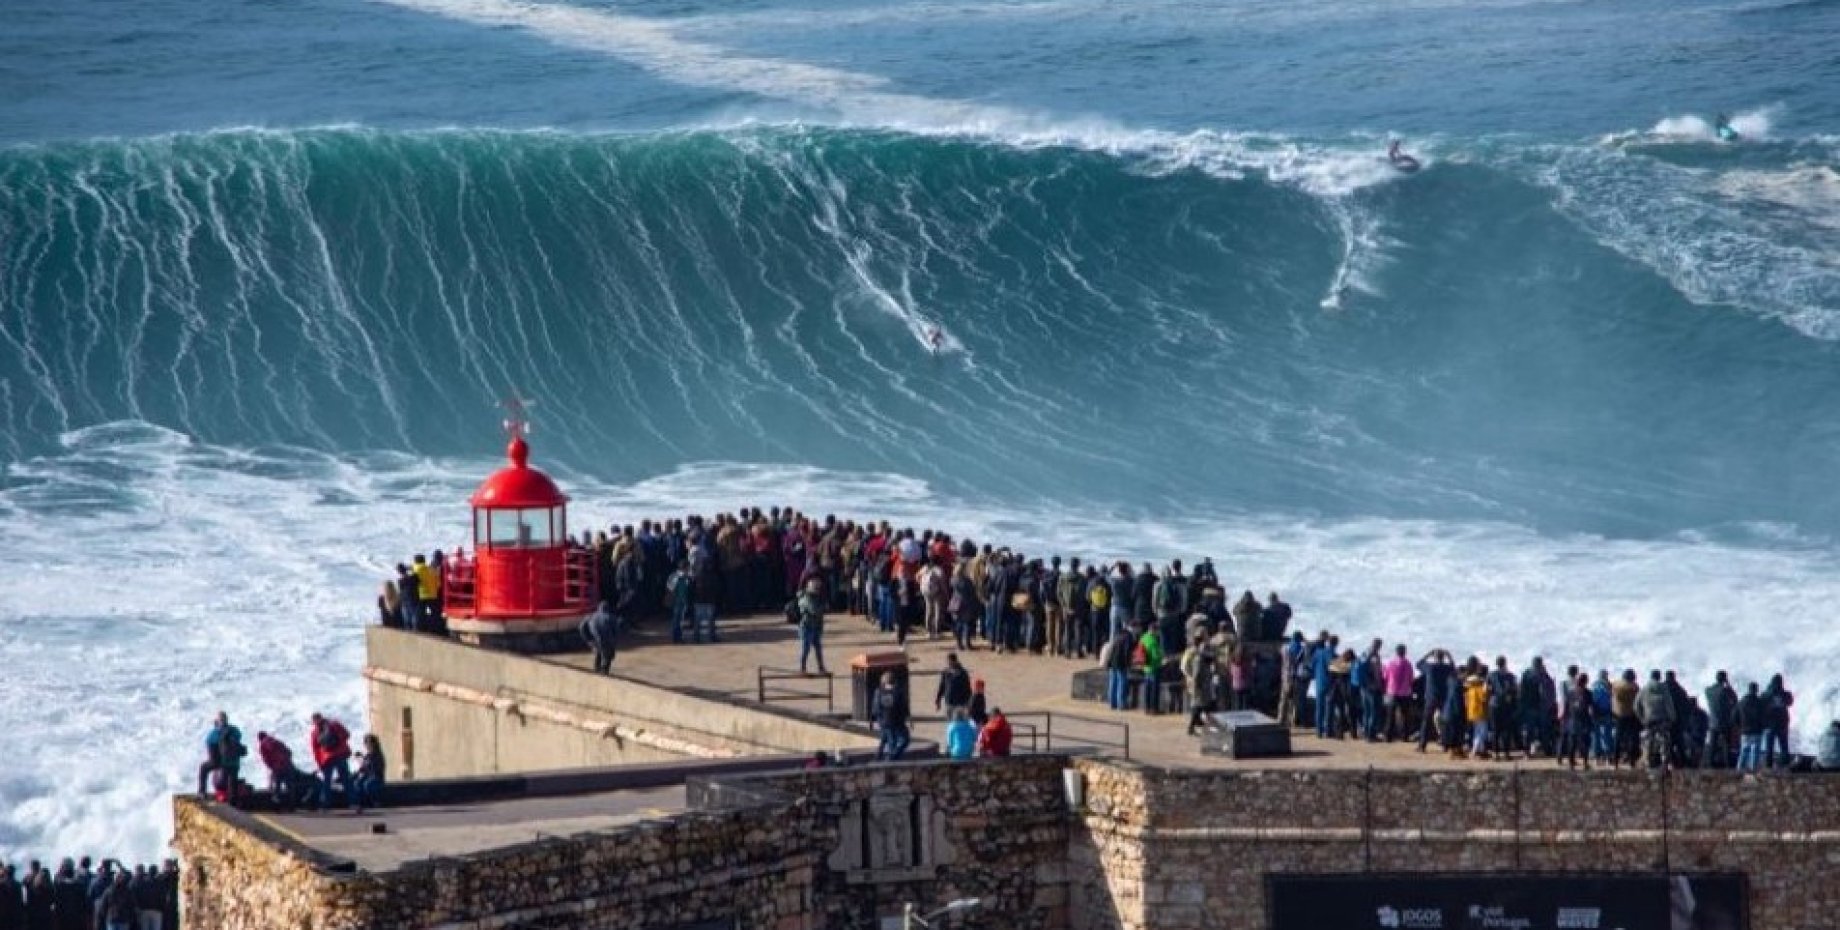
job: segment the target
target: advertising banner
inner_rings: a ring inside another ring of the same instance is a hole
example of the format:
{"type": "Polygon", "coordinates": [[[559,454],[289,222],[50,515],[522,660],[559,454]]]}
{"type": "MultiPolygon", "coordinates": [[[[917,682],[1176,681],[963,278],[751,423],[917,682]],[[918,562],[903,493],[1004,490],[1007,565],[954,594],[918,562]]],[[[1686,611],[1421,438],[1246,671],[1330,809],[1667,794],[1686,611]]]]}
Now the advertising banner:
{"type": "Polygon", "coordinates": [[[1272,930],[1748,930],[1747,884],[1742,874],[1585,874],[1397,873],[1360,875],[1269,875],[1267,879],[1272,930]]]}

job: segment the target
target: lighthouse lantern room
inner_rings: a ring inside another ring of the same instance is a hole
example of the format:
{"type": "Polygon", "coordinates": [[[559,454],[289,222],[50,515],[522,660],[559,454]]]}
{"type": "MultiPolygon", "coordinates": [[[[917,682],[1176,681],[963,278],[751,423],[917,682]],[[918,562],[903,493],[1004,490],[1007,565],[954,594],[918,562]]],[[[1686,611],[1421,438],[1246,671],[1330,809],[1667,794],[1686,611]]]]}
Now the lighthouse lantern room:
{"type": "Polygon", "coordinates": [[[446,563],[443,587],[443,604],[450,631],[463,641],[524,651],[540,651],[575,647],[573,633],[580,619],[592,610],[596,584],[593,551],[572,545],[568,535],[567,498],[548,475],[530,466],[523,402],[507,401],[508,466],[489,476],[472,495],[473,523],[472,556],[459,555],[446,563]]]}

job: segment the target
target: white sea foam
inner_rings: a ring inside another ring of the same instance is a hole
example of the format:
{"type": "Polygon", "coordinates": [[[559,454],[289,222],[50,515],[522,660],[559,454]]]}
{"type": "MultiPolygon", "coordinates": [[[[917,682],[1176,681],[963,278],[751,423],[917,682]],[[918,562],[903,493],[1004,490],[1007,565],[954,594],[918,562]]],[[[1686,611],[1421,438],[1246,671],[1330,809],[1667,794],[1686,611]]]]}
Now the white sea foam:
{"type": "Polygon", "coordinates": [[[1828,242],[1819,233],[1840,223],[1829,173],[1806,166],[1778,171],[1675,163],[1650,153],[1592,146],[1533,147],[1506,159],[1508,165],[1520,163],[1535,181],[1554,190],[1558,209],[1577,221],[1607,247],[1643,263],[1665,278],[1681,295],[1698,304],[1731,306],[1779,320],[1807,336],[1827,341],[1840,340],[1840,267],[1828,242]]]}
{"type": "MultiPolygon", "coordinates": [[[[209,715],[226,708],[252,741],[257,729],[274,729],[300,749],[307,713],[329,711],[362,730],[362,627],[371,618],[376,582],[402,555],[464,540],[464,497],[496,461],[432,462],[394,454],[341,458],[288,449],[244,450],[209,447],[152,426],[117,424],[71,434],[62,453],[12,465],[0,503],[0,656],[0,724],[7,764],[0,776],[0,859],[86,853],[147,859],[159,853],[170,830],[166,793],[190,789],[209,715]]],[[[1372,520],[1328,522],[1273,515],[1108,513],[1088,507],[1024,508],[945,498],[914,478],[794,466],[709,464],[619,486],[563,474],[580,526],[760,503],[943,528],[1036,551],[1140,560],[1213,556],[1229,586],[1281,590],[1297,605],[1301,625],[1522,660],[1537,652],[1558,666],[1676,668],[1696,684],[1719,666],[1743,682],[1781,669],[1798,692],[1798,732],[1805,736],[1840,711],[1840,632],[1821,610],[1840,596],[1840,559],[1829,543],[1798,538],[1792,528],[1768,527],[1653,541],[1545,537],[1513,526],[1372,520]]]]}
{"type": "MultiPolygon", "coordinates": [[[[1683,114],[1661,118],[1648,130],[1632,130],[1604,136],[1603,142],[1614,145],[1719,142],[1716,117],[1708,117],[1697,114],[1683,114]]],[[[1774,118],[1780,114],[1780,108],[1772,105],[1739,112],[1730,116],[1729,123],[1743,141],[1763,141],[1769,139],[1774,118]]]]}
{"type": "MultiPolygon", "coordinates": [[[[1717,189],[1726,196],[1743,201],[1785,208],[1794,211],[1799,219],[1830,229],[1840,229],[1840,171],[1827,164],[1800,163],[1781,170],[1738,170],[1723,174],[1716,182],[1717,189]]],[[[1830,251],[1824,256],[1832,263],[1840,263],[1840,251],[1830,251]]]]}

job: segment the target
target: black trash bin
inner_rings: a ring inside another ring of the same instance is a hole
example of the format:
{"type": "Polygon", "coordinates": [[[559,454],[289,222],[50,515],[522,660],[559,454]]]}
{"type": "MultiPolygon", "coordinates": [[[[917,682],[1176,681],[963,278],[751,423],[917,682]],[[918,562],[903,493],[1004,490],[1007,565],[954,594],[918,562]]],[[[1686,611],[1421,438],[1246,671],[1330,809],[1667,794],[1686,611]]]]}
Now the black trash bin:
{"type": "Polygon", "coordinates": [[[852,720],[872,721],[874,696],[884,673],[893,673],[897,687],[905,700],[911,701],[909,683],[909,667],[907,653],[898,651],[859,654],[853,658],[851,664],[852,692],[852,720]]]}

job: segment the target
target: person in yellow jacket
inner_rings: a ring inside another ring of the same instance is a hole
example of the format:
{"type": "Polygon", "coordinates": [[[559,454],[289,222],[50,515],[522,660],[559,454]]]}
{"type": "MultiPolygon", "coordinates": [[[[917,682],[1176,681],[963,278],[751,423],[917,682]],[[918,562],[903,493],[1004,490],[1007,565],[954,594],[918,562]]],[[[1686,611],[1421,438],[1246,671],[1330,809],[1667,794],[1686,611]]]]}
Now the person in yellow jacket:
{"type": "Polygon", "coordinates": [[[423,555],[418,553],[413,557],[412,570],[417,582],[419,603],[422,616],[420,620],[423,628],[432,628],[432,618],[440,599],[440,578],[434,567],[427,562],[423,555]]]}
{"type": "Polygon", "coordinates": [[[1464,694],[1465,716],[1472,730],[1472,757],[1482,759],[1488,758],[1487,748],[1489,733],[1488,686],[1484,677],[1478,673],[1473,673],[1464,681],[1464,694]]]}
{"type": "Polygon", "coordinates": [[[1103,639],[1105,630],[1109,627],[1112,636],[1116,637],[1121,632],[1130,632],[1111,620],[1111,588],[1103,575],[1099,575],[1089,566],[1086,597],[1089,608],[1088,613],[1088,621],[1094,631],[1094,640],[1103,639]]]}

